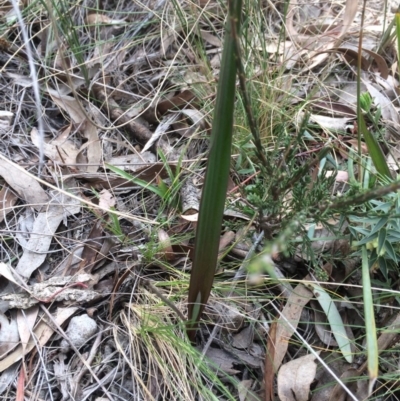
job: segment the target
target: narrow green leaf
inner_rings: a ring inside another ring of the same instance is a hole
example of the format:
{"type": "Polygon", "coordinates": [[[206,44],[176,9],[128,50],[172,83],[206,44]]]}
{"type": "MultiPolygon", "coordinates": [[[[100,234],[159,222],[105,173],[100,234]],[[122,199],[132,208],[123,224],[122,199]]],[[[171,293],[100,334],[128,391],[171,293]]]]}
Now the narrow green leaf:
{"type": "Polygon", "coordinates": [[[333,334],[343,355],[347,362],[352,363],[353,359],[353,355],[351,351],[350,342],[348,337],[341,317],[337,309],[335,304],[332,300],[330,296],[323,288],[318,285],[314,283],[310,283],[309,285],[315,296],[322,308],[327,317],[329,323],[333,334]]]}
{"type": "Polygon", "coordinates": [[[159,148],[157,151],[158,154],[160,158],[164,164],[164,167],[172,183],[174,181],[175,177],[175,176],[171,168],[165,155],[163,151],[159,148]]]}
{"type": "Polygon", "coordinates": [[[364,0],[362,14],[358,48],[357,71],[357,111],[358,133],[358,153],[361,160],[361,133],[364,138],[366,144],[371,158],[377,171],[384,177],[392,178],[384,155],[380,146],[376,139],[369,131],[365,122],[361,106],[361,66],[362,54],[363,32],[363,27],[366,3],[366,0],[364,0]]]}
{"type": "Polygon", "coordinates": [[[378,238],[378,233],[374,233],[374,234],[368,236],[359,241],[354,244],[355,246],[359,246],[364,245],[368,243],[372,242],[376,239],[378,238]]]}
{"type": "Polygon", "coordinates": [[[232,34],[231,21],[235,21],[236,32],[239,33],[242,0],[231,0],[229,4],[229,15],[226,26],[221,66],[210,143],[210,149],[200,206],[198,224],[196,232],[194,256],[189,288],[188,303],[188,321],[187,330],[189,338],[193,341],[203,309],[211,291],[217,264],[219,242],[230,168],[234,112],[237,65],[235,55],[235,41],[232,34]],[[201,293],[201,303],[199,306],[196,300],[201,293]]]}
{"type": "Polygon", "coordinates": [[[389,217],[387,216],[382,216],[384,217],[380,218],[378,222],[376,223],[371,232],[371,234],[374,233],[378,232],[381,228],[385,226],[389,219],[389,217]]]}
{"type": "Polygon", "coordinates": [[[385,252],[385,245],[387,234],[386,230],[387,229],[383,228],[379,231],[378,238],[377,255],[379,256],[383,256],[385,252]]]}
{"type": "Polygon", "coordinates": [[[400,242],[400,231],[395,230],[391,229],[389,229],[388,232],[388,241],[390,238],[390,242],[400,242]]]}
{"type": "Polygon", "coordinates": [[[390,258],[396,263],[398,262],[396,254],[396,252],[393,247],[391,243],[390,242],[386,240],[385,245],[385,249],[390,258]]]}
{"type": "MultiPolygon", "coordinates": [[[[376,169],[382,176],[391,177],[390,171],[388,166],[386,160],[385,156],[378,142],[374,136],[368,130],[364,120],[364,118],[361,114],[358,119],[359,123],[359,129],[363,136],[369,152],[369,154],[373,162],[376,169]]],[[[361,113],[361,111],[358,112],[361,113]]]]}
{"type": "Polygon", "coordinates": [[[362,248],[362,272],[363,294],[366,336],[367,356],[368,371],[370,382],[370,391],[378,376],[378,348],[373,303],[373,298],[372,293],[367,250],[364,245],[362,248]]]}
{"type": "MultiPolygon", "coordinates": [[[[386,259],[382,257],[381,257],[377,259],[377,260],[379,267],[379,268],[385,279],[385,280],[389,280],[388,273],[388,269],[389,267],[386,259]]],[[[375,260],[371,260],[369,264],[372,265],[374,265],[375,260]]]]}
{"type": "Polygon", "coordinates": [[[135,184],[143,188],[151,191],[159,196],[163,199],[165,195],[165,189],[158,187],[143,180],[134,177],[130,174],[121,169],[106,163],[106,167],[123,178],[134,183],[135,184]]]}

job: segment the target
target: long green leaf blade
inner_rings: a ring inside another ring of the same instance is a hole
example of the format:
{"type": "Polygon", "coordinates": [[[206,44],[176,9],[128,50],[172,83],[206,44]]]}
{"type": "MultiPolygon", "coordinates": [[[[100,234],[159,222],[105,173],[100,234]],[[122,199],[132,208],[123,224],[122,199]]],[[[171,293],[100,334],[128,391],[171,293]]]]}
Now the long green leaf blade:
{"type": "Polygon", "coordinates": [[[350,341],[348,337],[344,326],[343,321],[337,309],[335,304],[328,293],[324,289],[318,285],[310,282],[310,286],[317,300],[318,301],[327,317],[329,323],[333,334],[343,355],[347,362],[352,363],[353,359],[353,355],[351,351],[350,341]]]}
{"type": "Polygon", "coordinates": [[[363,136],[367,146],[370,155],[376,169],[381,175],[391,178],[391,174],[384,155],[382,150],[378,142],[374,136],[370,132],[367,128],[365,123],[364,118],[361,114],[361,110],[358,111],[360,114],[358,118],[359,128],[363,136]]]}
{"type": "Polygon", "coordinates": [[[121,169],[106,163],[106,167],[123,178],[134,183],[135,184],[143,188],[151,191],[162,198],[163,199],[165,195],[166,190],[156,186],[155,186],[143,180],[134,177],[130,174],[121,169]]]}
{"type": "Polygon", "coordinates": [[[210,150],[200,206],[198,224],[196,233],[194,257],[190,281],[188,300],[188,324],[187,328],[189,337],[193,341],[200,317],[211,291],[217,264],[219,242],[229,174],[231,153],[237,66],[235,55],[235,43],[230,26],[233,19],[236,24],[236,32],[240,31],[241,0],[230,1],[229,16],[226,27],[220,75],[210,143],[210,150]]]}

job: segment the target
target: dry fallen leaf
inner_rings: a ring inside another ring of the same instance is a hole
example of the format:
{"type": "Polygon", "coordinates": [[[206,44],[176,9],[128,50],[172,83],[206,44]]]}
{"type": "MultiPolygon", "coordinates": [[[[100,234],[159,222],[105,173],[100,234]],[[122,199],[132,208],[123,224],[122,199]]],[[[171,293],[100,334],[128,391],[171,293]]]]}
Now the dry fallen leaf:
{"type": "Polygon", "coordinates": [[[376,106],[380,108],[382,115],[384,119],[393,123],[398,127],[400,123],[400,118],[397,111],[394,106],[392,102],[384,92],[379,90],[373,85],[365,80],[364,82],[376,106]]]}
{"type": "Polygon", "coordinates": [[[46,193],[34,178],[24,173],[24,168],[17,169],[14,164],[2,159],[0,162],[0,174],[4,179],[25,202],[39,211],[48,203],[49,199],[46,193]]]}
{"type": "Polygon", "coordinates": [[[222,47],[222,43],[221,39],[205,30],[200,30],[201,37],[207,42],[213,46],[217,48],[221,48],[222,47]]]}
{"type": "Polygon", "coordinates": [[[22,347],[24,352],[31,336],[33,329],[39,310],[39,306],[34,306],[25,310],[17,310],[17,320],[18,330],[22,347]]]}
{"type": "Polygon", "coordinates": [[[273,322],[268,333],[267,351],[265,358],[264,380],[265,392],[265,401],[273,401],[274,397],[274,380],[275,372],[274,367],[276,336],[277,322],[273,322]]]}
{"type": "Polygon", "coordinates": [[[43,263],[46,258],[52,240],[57,228],[66,216],[72,215],[81,212],[80,202],[72,198],[66,199],[65,195],[59,194],[59,202],[55,197],[50,205],[48,205],[47,210],[38,214],[34,222],[32,232],[23,254],[18,263],[16,270],[22,277],[29,278],[33,272],[43,263]]]}
{"type": "Polygon", "coordinates": [[[16,280],[12,272],[12,268],[8,265],[2,262],[0,262],[0,276],[2,276],[4,277],[9,281],[17,285],[17,286],[21,286],[20,285],[16,280]]]}
{"type": "Polygon", "coordinates": [[[231,231],[227,231],[221,236],[219,244],[219,252],[222,252],[234,241],[235,237],[235,232],[231,231]]]}
{"type": "Polygon", "coordinates": [[[309,398],[310,386],[314,379],[315,378],[317,365],[314,361],[316,357],[312,354],[309,354],[291,361],[283,365],[278,372],[277,383],[277,388],[280,401],[307,401],[309,398]]]}
{"type": "Polygon", "coordinates": [[[316,123],[322,128],[324,128],[330,130],[345,130],[349,121],[353,120],[353,118],[349,117],[350,118],[344,117],[334,117],[312,114],[310,116],[310,120],[316,123]]]}
{"type": "Polygon", "coordinates": [[[108,190],[107,189],[103,189],[100,193],[99,202],[99,206],[101,206],[103,208],[110,209],[110,208],[115,206],[116,203],[115,198],[112,193],[108,190]]]}
{"type": "MultiPolygon", "coordinates": [[[[294,328],[297,328],[303,308],[313,297],[312,292],[305,287],[301,282],[294,289],[289,297],[285,306],[281,314],[291,323],[294,328]]],[[[286,353],[289,344],[289,340],[294,332],[292,328],[287,325],[283,317],[281,317],[278,321],[276,332],[274,366],[275,372],[278,370],[286,353]]]]}
{"type": "MultiPolygon", "coordinates": [[[[36,346],[44,346],[50,338],[53,335],[54,331],[51,327],[45,320],[41,319],[39,323],[36,326],[33,332],[36,341],[32,341],[27,344],[25,350],[23,348],[20,344],[14,351],[7,355],[4,359],[0,361],[0,372],[2,372],[16,362],[20,360],[36,346]]],[[[67,308],[58,308],[54,319],[57,325],[62,325],[64,321],[74,314],[78,309],[78,307],[71,307],[67,308]]]]}
{"type": "Polygon", "coordinates": [[[210,347],[207,351],[206,355],[211,361],[213,366],[225,373],[233,375],[237,374],[241,371],[234,368],[234,364],[237,364],[238,360],[225,350],[210,347]]]}
{"type": "Polygon", "coordinates": [[[97,260],[101,255],[100,254],[102,248],[105,240],[103,233],[103,227],[101,221],[96,221],[93,225],[89,234],[88,238],[85,240],[84,245],[80,259],[80,263],[74,266],[69,266],[63,274],[69,274],[74,275],[79,271],[83,271],[90,272],[94,267],[97,260]]]}
{"type": "Polygon", "coordinates": [[[67,95],[62,95],[55,91],[48,89],[49,93],[56,105],[67,112],[74,123],[79,127],[82,134],[88,141],[88,143],[83,145],[80,150],[81,152],[85,147],[87,150],[87,155],[88,161],[87,172],[95,173],[98,169],[101,160],[102,154],[101,144],[100,143],[96,126],[88,119],[82,110],[83,106],[80,106],[75,98],[67,95]]]}
{"type": "Polygon", "coordinates": [[[0,360],[6,354],[16,347],[19,342],[18,328],[14,313],[10,319],[2,313],[0,313],[0,360]]]}
{"type": "Polygon", "coordinates": [[[142,152],[139,154],[132,154],[113,157],[105,161],[109,164],[117,167],[122,170],[127,171],[135,172],[146,167],[154,164],[157,160],[155,154],[151,152],[142,152]]]}
{"type": "Polygon", "coordinates": [[[251,391],[251,387],[254,386],[254,380],[244,380],[238,383],[238,391],[239,401],[260,401],[260,399],[255,393],[251,391]]]}
{"type": "Polygon", "coordinates": [[[71,125],[62,131],[58,137],[52,141],[41,144],[38,130],[34,127],[31,132],[31,139],[34,145],[39,149],[42,144],[45,156],[54,162],[58,164],[74,165],[77,161],[77,157],[80,151],[75,145],[75,144],[67,139],[71,131],[71,125]]]}
{"type": "Polygon", "coordinates": [[[335,47],[337,47],[342,38],[349,28],[357,11],[357,2],[353,0],[347,0],[343,14],[343,21],[338,23],[337,25],[330,26],[326,31],[319,34],[300,34],[300,26],[303,28],[307,22],[303,20],[298,29],[294,26],[294,16],[298,13],[299,9],[303,9],[305,5],[299,8],[298,0],[292,0],[289,5],[286,20],[287,31],[292,41],[302,50],[298,53],[312,60],[311,64],[306,67],[302,72],[310,70],[323,62],[329,56],[326,52],[335,47]]]}

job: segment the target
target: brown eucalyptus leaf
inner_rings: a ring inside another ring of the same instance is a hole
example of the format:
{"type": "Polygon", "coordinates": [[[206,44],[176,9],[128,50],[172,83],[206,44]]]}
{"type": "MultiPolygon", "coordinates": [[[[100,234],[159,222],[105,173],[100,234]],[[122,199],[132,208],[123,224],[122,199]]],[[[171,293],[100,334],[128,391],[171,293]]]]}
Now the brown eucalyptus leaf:
{"type": "Polygon", "coordinates": [[[312,354],[309,354],[291,361],[283,365],[278,372],[277,383],[278,394],[281,401],[308,401],[309,397],[311,383],[314,381],[317,365],[314,361],[316,357],[312,354]]]}

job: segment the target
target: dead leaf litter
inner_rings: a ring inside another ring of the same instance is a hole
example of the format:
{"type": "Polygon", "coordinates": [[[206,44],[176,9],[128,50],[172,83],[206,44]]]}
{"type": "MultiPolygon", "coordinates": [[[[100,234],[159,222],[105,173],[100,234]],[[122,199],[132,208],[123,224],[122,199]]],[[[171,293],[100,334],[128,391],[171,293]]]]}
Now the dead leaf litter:
{"type": "MultiPolygon", "coordinates": [[[[247,276],[248,259],[262,250],[256,236],[274,237],[280,222],[257,221],[246,213],[246,207],[257,210],[244,196],[244,183],[255,182],[255,176],[233,172],[220,242],[220,267],[195,348],[188,344],[184,328],[187,284],[191,261],[221,57],[226,5],[215,1],[177,2],[147,0],[140,2],[96,3],[65,3],[68,17],[42,3],[20,4],[30,49],[24,43],[21,26],[10,2],[1,5],[2,37],[0,41],[0,93],[3,100],[0,115],[0,394],[4,400],[179,400],[222,399],[294,401],[344,399],[345,393],[320,364],[323,359],[339,376],[359,398],[366,393],[365,359],[359,291],[360,279],[346,263],[320,267],[327,285],[318,292],[305,267],[309,261],[300,245],[291,258],[272,253],[266,257],[281,281],[278,285],[265,274],[247,276]],[[316,299],[328,293],[326,301],[349,329],[345,338],[357,343],[359,356],[352,364],[337,339],[337,331],[316,299]],[[311,355],[301,343],[299,332],[318,353],[311,355]],[[34,85],[40,89],[41,104],[35,106],[34,85]],[[52,19],[66,25],[54,34],[52,19]],[[35,62],[38,76],[31,77],[29,61],[35,62]],[[354,291],[340,286],[345,281],[354,291]]],[[[297,104],[307,98],[307,114],[322,138],[331,143],[338,159],[347,160],[351,152],[358,152],[354,74],[361,10],[359,2],[340,0],[329,2],[291,1],[286,12],[287,37],[281,39],[283,4],[261,1],[256,16],[262,18],[263,36],[250,39],[253,54],[262,51],[273,65],[283,66],[283,77],[276,80],[277,102],[288,96],[287,104],[297,104]]],[[[393,19],[394,13],[380,1],[366,8],[362,66],[363,91],[369,95],[385,126],[385,139],[392,148],[386,159],[393,172],[399,170],[398,133],[400,122],[393,48],[382,54],[377,51],[384,18],[393,19]]],[[[385,357],[380,394],[387,390],[397,394],[399,365],[398,312],[380,309],[379,350],[385,357]]],[[[334,233],[347,228],[335,220],[328,231],[312,221],[308,227],[313,250],[320,255],[337,253],[350,260],[348,240],[333,241],[334,233]]],[[[335,183],[345,189],[350,179],[347,171],[340,171],[335,183]]],[[[302,156],[314,153],[323,143],[309,140],[302,156]]],[[[293,117],[293,131],[305,115],[303,110],[293,117]]],[[[252,79],[257,80],[265,72],[255,64],[252,79]]],[[[232,167],[243,155],[234,154],[232,167]]],[[[289,204],[292,194],[288,193],[284,201],[289,204]]]]}

